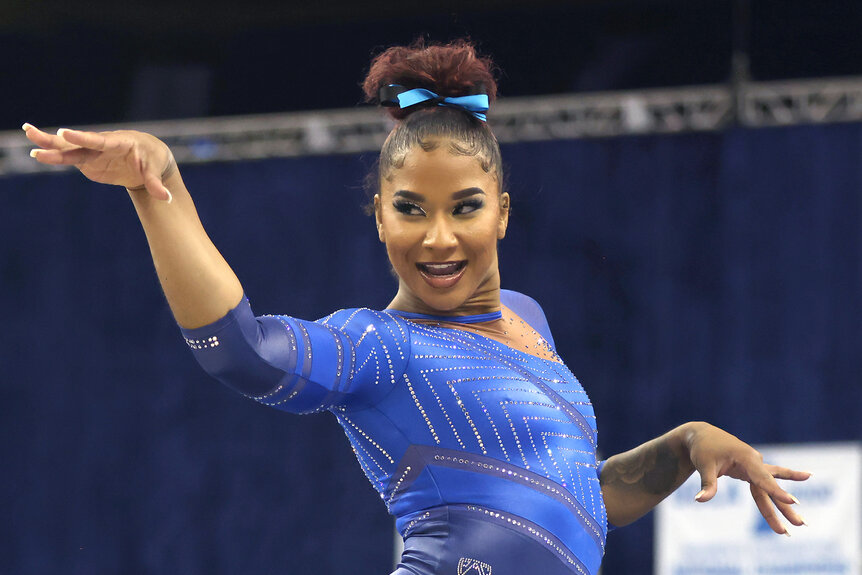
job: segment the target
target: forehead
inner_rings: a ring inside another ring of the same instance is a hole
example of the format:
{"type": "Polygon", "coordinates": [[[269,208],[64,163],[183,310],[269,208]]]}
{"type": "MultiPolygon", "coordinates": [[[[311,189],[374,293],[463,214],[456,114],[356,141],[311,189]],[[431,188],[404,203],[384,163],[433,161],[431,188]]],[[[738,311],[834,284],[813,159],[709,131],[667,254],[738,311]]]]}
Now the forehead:
{"type": "Polygon", "coordinates": [[[480,187],[488,193],[497,190],[498,186],[494,172],[485,172],[481,159],[473,155],[466,155],[454,152],[444,141],[432,149],[426,150],[419,146],[414,146],[405,154],[397,167],[392,167],[381,181],[381,191],[393,193],[403,189],[427,194],[433,192],[449,193],[471,187],[480,187]]]}

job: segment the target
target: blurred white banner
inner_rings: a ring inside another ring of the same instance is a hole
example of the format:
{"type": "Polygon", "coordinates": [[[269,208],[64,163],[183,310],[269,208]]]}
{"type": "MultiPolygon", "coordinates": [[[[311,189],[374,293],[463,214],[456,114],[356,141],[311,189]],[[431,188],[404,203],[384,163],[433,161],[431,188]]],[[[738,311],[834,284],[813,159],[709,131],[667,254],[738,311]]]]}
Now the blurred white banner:
{"type": "Polygon", "coordinates": [[[808,526],[795,527],[788,524],[791,537],[775,534],[758,512],[745,483],[726,478],[719,479],[718,495],[709,503],[698,503],[693,500],[700,487],[700,477],[695,473],[681,488],[658,507],[656,514],[655,571],[656,575],[771,575],[776,574],[821,575],[862,575],[862,443],[825,443],[757,447],[768,463],[813,472],[813,476],[806,482],[779,481],[783,487],[801,501],[798,510],[804,517],[808,526]]]}

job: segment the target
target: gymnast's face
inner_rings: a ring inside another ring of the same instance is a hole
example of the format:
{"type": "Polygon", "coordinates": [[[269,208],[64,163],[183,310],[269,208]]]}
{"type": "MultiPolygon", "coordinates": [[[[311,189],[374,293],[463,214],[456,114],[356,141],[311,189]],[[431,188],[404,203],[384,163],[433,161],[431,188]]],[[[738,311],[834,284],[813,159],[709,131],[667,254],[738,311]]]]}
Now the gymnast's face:
{"type": "Polygon", "coordinates": [[[485,173],[478,158],[451,153],[447,140],[441,140],[434,149],[426,151],[417,146],[407,153],[401,167],[393,168],[381,181],[380,190],[374,199],[375,215],[380,242],[385,243],[390,261],[399,278],[398,309],[423,313],[443,312],[483,313],[482,306],[499,306],[499,278],[496,242],[504,237],[508,220],[509,195],[500,193],[500,185],[493,173],[485,173]]]}

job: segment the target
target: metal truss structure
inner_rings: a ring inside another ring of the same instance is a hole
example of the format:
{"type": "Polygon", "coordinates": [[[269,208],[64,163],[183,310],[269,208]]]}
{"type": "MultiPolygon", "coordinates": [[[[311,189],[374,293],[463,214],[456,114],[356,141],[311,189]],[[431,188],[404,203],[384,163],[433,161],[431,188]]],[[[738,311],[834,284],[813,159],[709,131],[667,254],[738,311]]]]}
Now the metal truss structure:
{"type": "MultiPolygon", "coordinates": [[[[738,86],[715,86],[503,99],[494,106],[490,119],[500,143],[546,140],[611,137],[635,134],[677,133],[720,130],[731,124],[753,127],[785,126],[802,124],[862,121],[862,77],[779,82],[745,83],[738,86]]],[[[354,109],[169,121],[108,126],[89,126],[85,129],[137,129],[155,134],[169,145],[180,164],[255,160],[280,157],[371,152],[378,151],[393,123],[376,108],[365,107],[354,109]]],[[[65,169],[41,165],[29,157],[30,144],[19,131],[0,132],[0,176],[65,169]]]]}

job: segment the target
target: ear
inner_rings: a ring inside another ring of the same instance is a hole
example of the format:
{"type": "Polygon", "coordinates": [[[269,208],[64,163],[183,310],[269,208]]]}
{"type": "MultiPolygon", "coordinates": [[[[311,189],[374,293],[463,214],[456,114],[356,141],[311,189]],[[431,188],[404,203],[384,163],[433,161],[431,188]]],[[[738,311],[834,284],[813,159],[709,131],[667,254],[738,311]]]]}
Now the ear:
{"type": "Polygon", "coordinates": [[[497,232],[498,239],[504,239],[506,232],[508,223],[510,207],[510,198],[509,194],[504,192],[500,195],[499,200],[500,204],[498,226],[498,234],[497,232]]]}
{"type": "Polygon", "coordinates": [[[385,243],[385,237],[383,229],[382,220],[382,206],[381,199],[379,194],[375,194],[373,200],[374,212],[379,240],[381,243],[385,243]]]}

